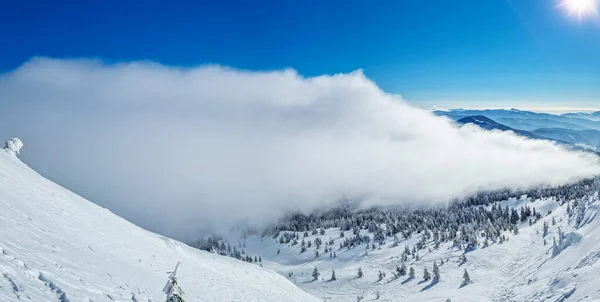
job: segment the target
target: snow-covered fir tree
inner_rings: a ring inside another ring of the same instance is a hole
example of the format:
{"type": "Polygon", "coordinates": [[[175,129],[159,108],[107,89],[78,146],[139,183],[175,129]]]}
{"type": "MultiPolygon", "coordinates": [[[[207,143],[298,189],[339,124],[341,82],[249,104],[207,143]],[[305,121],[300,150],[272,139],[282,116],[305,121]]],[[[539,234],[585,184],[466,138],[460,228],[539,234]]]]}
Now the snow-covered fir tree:
{"type": "Polygon", "coordinates": [[[320,275],[320,274],[317,267],[315,266],[312,273],[313,280],[318,280],[318,278],[320,275]]]}
{"type": "Polygon", "coordinates": [[[472,283],[472,281],[466,269],[464,270],[463,279],[463,286],[464,286],[468,284],[472,283]]]}
{"type": "Polygon", "coordinates": [[[163,290],[166,295],[166,302],[184,302],[183,296],[185,292],[179,287],[177,277],[177,270],[180,264],[178,262],[173,272],[168,272],[169,275],[168,280],[163,290]]]}
{"type": "Polygon", "coordinates": [[[403,262],[401,266],[398,270],[397,268],[399,276],[405,276],[407,273],[407,269],[405,264],[403,262]]]}
{"type": "Polygon", "coordinates": [[[429,281],[431,278],[431,276],[427,268],[425,267],[424,269],[423,278],[425,281],[429,281]]]}
{"type": "Polygon", "coordinates": [[[433,280],[434,282],[438,282],[440,279],[440,275],[439,268],[434,260],[433,269],[433,280]]]}

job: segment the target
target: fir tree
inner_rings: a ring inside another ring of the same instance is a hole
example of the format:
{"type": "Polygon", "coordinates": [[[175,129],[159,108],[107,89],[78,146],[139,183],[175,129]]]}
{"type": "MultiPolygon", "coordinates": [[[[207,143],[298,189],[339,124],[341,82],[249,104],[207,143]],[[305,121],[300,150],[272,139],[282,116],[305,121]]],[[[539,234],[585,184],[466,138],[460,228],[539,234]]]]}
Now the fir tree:
{"type": "Polygon", "coordinates": [[[463,276],[463,286],[467,285],[468,284],[472,283],[472,280],[471,280],[469,275],[466,269],[465,270],[463,276]]]}
{"type": "Polygon", "coordinates": [[[178,262],[173,272],[168,272],[169,276],[169,279],[164,287],[163,291],[166,295],[166,302],[185,302],[183,298],[184,292],[179,286],[177,281],[177,277],[176,275],[179,264],[178,262]]]}
{"type": "Polygon", "coordinates": [[[415,271],[413,267],[410,267],[409,272],[409,277],[410,279],[414,279],[415,277],[415,271]]]}
{"type": "Polygon", "coordinates": [[[337,280],[336,277],[335,272],[332,268],[332,274],[330,280],[330,281],[334,281],[337,280]]]}
{"type": "Polygon", "coordinates": [[[405,266],[404,262],[398,271],[399,275],[402,276],[406,275],[407,272],[406,265],[405,266]]]}
{"type": "Polygon", "coordinates": [[[436,262],[434,262],[433,267],[433,280],[434,282],[438,282],[440,279],[439,267],[437,266],[436,262]]]}
{"type": "Polygon", "coordinates": [[[362,268],[358,268],[357,278],[358,276],[358,278],[362,278],[363,277],[363,273],[362,268]]]}
{"type": "Polygon", "coordinates": [[[555,237],[553,237],[552,255],[554,258],[557,254],[558,256],[559,251],[559,247],[557,245],[555,237]]]}
{"type": "Polygon", "coordinates": [[[424,273],[423,278],[426,282],[427,281],[431,279],[431,276],[427,269],[428,268],[424,268],[424,273]]]}
{"type": "Polygon", "coordinates": [[[313,280],[318,280],[318,278],[320,275],[320,274],[317,267],[315,265],[315,267],[312,274],[313,280]]]}
{"type": "Polygon", "coordinates": [[[383,273],[380,269],[378,275],[379,281],[383,280],[384,277],[385,279],[385,273],[383,273]]]}

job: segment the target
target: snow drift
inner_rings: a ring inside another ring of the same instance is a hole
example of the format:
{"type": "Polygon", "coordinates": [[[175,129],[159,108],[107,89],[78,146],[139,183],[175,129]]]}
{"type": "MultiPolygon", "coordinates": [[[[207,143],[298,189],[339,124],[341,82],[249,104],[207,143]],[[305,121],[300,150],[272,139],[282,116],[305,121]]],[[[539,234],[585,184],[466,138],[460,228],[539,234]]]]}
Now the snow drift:
{"type": "Polygon", "coordinates": [[[182,261],[178,273],[178,282],[186,294],[186,301],[313,301],[313,298],[273,271],[230,258],[219,256],[191,248],[184,244],[146,231],[100,207],[43,178],[7,152],[0,152],[0,277],[0,301],[165,301],[165,295],[162,291],[167,279],[177,262],[182,261]]]}
{"type": "Polygon", "coordinates": [[[549,142],[523,139],[510,133],[488,132],[472,126],[458,127],[448,120],[410,106],[398,96],[384,92],[360,71],[344,74],[303,77],[293,70],[249,71],[213,66],[178,68],[147,62],[108,64],[95,60],[61,60],[37,58],[0,77],[0,99],[7,100],[0,111],[0,131],[19,134],[32,144],[23,158],[35,169],[66,186],[144,227],[181,238],[212,222],[220,226],[227,222],[271,220],[290,210],[308,211],[343,197],[361,199],[370,205],[443,203],[449,199],[479,190],[564,183],[596,174],[600,171],[597,156],[568,151],[549,142]]]}

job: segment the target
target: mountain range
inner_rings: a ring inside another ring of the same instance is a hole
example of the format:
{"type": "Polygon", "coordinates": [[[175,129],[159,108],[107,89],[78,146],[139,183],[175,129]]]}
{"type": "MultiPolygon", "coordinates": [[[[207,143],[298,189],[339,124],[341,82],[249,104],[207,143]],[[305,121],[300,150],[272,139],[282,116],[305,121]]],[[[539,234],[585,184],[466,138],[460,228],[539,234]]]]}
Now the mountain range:
{"type": "Polygon", "coordinates": [[[571,113],[560,115],[517,110],[518,109],[505,110],[501,109],[479,110],[453,109],[445,111],[437,110],[432,113],[441,116],[445,116],[457,121],[460,124],[475,124],[486,130],[491,130],[512,131],[524,137],[535,139],[545,139],[557,142],[563,144],[569,144],[581,148],[596,151],[600,150],[600,119],[596,120],[596,117],[600,116],[600,112],[586,113],[571,113]]]}

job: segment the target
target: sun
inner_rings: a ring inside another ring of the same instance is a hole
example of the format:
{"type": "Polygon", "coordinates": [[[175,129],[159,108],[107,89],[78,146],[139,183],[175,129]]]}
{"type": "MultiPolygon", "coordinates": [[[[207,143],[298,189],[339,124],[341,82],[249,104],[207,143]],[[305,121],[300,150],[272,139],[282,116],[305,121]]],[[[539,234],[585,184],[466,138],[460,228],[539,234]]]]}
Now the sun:
{"type": "Polygon", "coordinates": [[[563,8],[567,9],[569,16],[577,16],[579,20],[583,19],[586,16],[594,15],[598,15],[598,0],[561,0],[559,7],[563,7],[563,8]]]}

